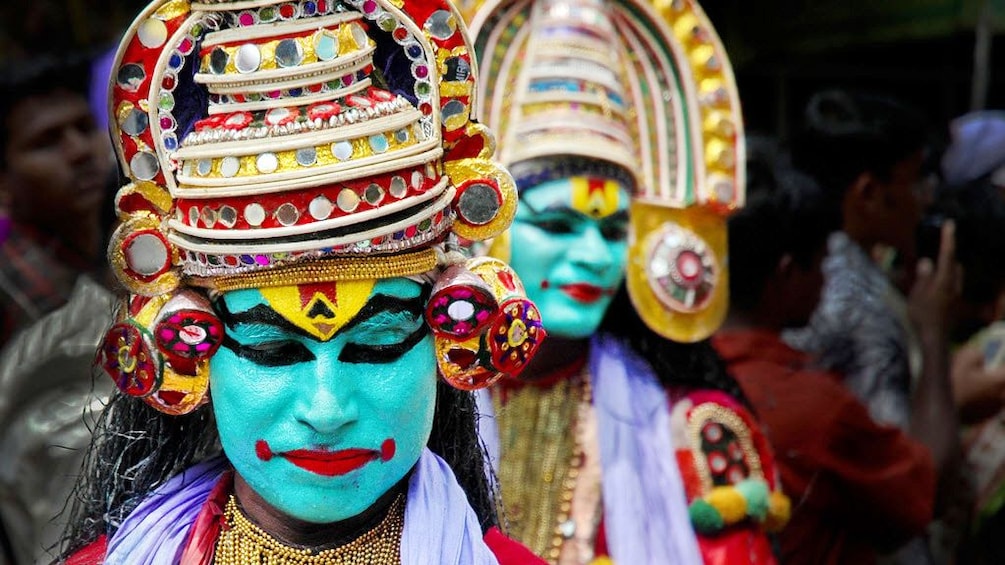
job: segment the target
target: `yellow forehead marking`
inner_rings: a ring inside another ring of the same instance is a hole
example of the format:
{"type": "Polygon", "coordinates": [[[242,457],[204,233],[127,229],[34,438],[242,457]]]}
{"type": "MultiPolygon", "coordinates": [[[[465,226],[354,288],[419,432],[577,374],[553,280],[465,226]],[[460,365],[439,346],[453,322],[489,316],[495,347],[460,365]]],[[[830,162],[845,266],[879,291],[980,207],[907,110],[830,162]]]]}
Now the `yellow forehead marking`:
{"type": "Polygon", "coordinates": [[[271,308],[293,324],[322,341],[326,341],[332,338],[338,330],[355,317],[367,302],[376,283],[375,279],[359,281],[341,281],[277,287],[264,287],[259,290],[271,308]]]}
{"type": "Polygon", "coordinates": [[[613,180],[588,177],[574,177],[570,179],[572,186],[571,207],[579,212],[596,219],[604,218],[617,212],[619,208],[621,193],[621,185],[613,180]]]}

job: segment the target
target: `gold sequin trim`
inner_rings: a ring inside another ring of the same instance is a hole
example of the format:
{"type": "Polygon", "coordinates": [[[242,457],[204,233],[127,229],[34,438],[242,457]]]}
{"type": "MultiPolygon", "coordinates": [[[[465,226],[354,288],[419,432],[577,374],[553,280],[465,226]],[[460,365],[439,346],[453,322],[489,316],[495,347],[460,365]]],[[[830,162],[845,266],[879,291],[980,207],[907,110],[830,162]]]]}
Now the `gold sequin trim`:
{"type": "Polygon", "coordinates": [[[579,443],[579,418],[583,405],[591,402],[589,383],[584,371],[583,375],[566,379],[546,389],[530,386],[508,391],[505,404],[500,404],[498,395],[494,395],[501,442],[501,456],[499,478],[508,524],[508,533],[553,565],[559,560],[563,545],[570,539],[562,526],[570,519],[573,495],[583,460],[583,448],[579,443]]]}
{"type": "Polygon", "coordinates": [[[217,277],[197,278],[190,281],[194,286],[206,287],[222,292],[252,288],[275,287],[338,281],[382,279],[409,276],[425,273],[434,269],[437,264],[436,252],[432,249],[424,249],[419,251],[385,256],[343,257],[320,259],[301,264],[241,274],[217,277]]]}
{"type": "Polygon", "coordinates": [[[713,402],[706,402],[691,409],[688,419],[688,429],[692,448],[698,452],[694,458],[695,465],[698,469],[703,492],[708,493],[714,486],[707,460],[701,451],[702,440],[701,435],[704,425],[708,422],[718,423],[731,430],[736,436],[749,468],[751,478],[764,479],[760,459],[753,443],[750,431],[740,416],[731,410],[713,402]]]}

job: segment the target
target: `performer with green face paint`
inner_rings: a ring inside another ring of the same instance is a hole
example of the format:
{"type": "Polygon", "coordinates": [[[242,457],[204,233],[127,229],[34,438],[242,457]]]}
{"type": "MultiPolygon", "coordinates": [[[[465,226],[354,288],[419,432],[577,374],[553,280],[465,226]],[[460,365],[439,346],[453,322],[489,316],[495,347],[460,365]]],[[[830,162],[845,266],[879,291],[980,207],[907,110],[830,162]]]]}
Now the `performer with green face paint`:
{"type": "Polygon", "coordinates": [[[77,491],[62,554],[71,563],[187,564],[288,563],[457,564],[534,563],[540,560],[499,532],[493,487],[485,477],[472,391],[522,371],[545,336],[539,314],[513,271],[499,259],[467,259],[458,243],[495,237],[510,225],[517,203],[512,178],[491,160],[495,145],[490,131],[473,121],[475,74],[465,29],[454,9],[443,0],[303,2],[206,0],[198,3],[157,0],[138,17],[118,50],[112,87],[113,136],[124,173],[131,179],[115,199],[121,223],[108,249],[111,262],[128,294],[98,353],[97,363],[119,389],[101,417],[77,491]]]}
{"type": "Polygon", "coordinates": [[[697,3],[689,0],[650,4],[642,0],[489,0],[469,10],[487,99],[482,118],[500,134],[500,158],[515,177],[521,199],[513,226],[493,243],[490,254],[508,259],[540,310],[550,339],[519,379],[505,379],[483,397],[482,435],[490,447],[512,535],[551,563],[574,565],[613,563],[735,564],[775,562],[767,532],[785,525],[788,512],[770,450],[739,390],[705,340],[721,322],[727,305],[725,216],[743,203],[744,159],[741,114],[726,53],[697,3]]]}

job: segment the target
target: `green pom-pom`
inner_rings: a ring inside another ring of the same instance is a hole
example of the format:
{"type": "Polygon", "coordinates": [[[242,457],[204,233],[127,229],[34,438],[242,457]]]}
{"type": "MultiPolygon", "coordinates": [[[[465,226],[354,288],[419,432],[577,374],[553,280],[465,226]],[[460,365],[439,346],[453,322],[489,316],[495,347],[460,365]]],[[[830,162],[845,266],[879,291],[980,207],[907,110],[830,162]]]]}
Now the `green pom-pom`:
{"type": "Polygon", "coordinates": [[[736,484],[735,487],[741,494],[747,502],[747,514],[759,522],[763,522],[767,516],[769,508],[769,497],[770,493],[766,481],[759,479],[747,479],[736,484]]]}
{"type": "Polygon", "coordinates": [[[722,517],[714,507],[703,499],[696,499],[689,507],[689,513],[690,519],[694,528],[698,533],[707,534],[716,532],[723,528],[724,524],[722,517]]]}

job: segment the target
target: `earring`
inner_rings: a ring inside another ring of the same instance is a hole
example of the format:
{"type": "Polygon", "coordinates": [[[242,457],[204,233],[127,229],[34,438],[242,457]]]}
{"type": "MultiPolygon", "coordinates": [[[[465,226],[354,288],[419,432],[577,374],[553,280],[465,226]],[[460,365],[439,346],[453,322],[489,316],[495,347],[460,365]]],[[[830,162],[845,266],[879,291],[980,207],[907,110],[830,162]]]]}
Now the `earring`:
{"type": "Polygon", "coordinates": [[[124,394],[139,398],[162,413],[180,415],[192,412],[208,400],[209,361],[222,342],[224,333],[222,322],[217,318],[205,296],[193,290],[185,290],[176,294],[153,297],[133,296],[119,309],[119,321],[107,332],[99,352],[98,363],[124,394]]]}
{"type": "Polygon", "coordinates": [[[540,315],[533,303],[525,298],[522,284],[511,268],[500,260],[488,256],[468,260],[462,265],[454,265],[446,271],[436,285],[426,311],[426,319],[433,331],[439,372],[446,382],[461,390],[475,390],[489,386],[504,376],[517,376],[537,350],[546,334],[541,324],[540,315]]]}

